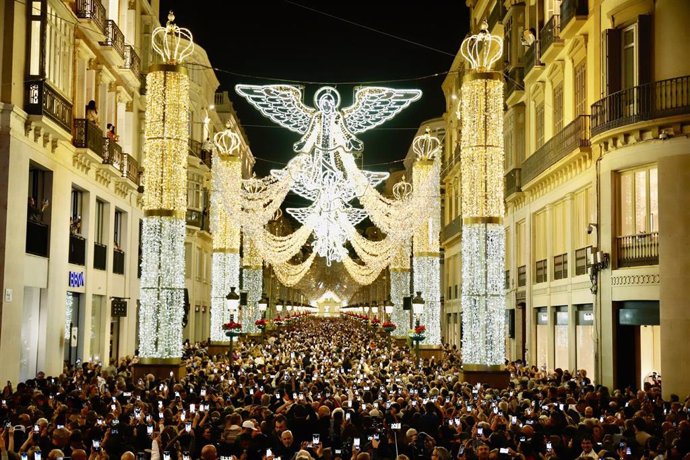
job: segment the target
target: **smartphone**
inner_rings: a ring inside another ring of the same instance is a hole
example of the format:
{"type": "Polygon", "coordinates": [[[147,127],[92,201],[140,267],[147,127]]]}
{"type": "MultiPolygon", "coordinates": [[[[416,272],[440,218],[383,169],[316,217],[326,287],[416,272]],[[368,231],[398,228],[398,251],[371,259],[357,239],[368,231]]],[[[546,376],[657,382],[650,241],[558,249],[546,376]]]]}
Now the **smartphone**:
{"type": "Polygon", "coordinates": [[[483,434],[483,429],[482,427],[478,427],[477,430],[477,436],[482,436],[483,434]]]}
{"type": "Polygon", "coordinates": [[[34,433],[38,433],[40,432],[40,428],[39,425],[35,424],[33,429],[34,433]]]}
{"type": "Polygon", "coordinates": [[[92,441],[92,446],[96,451],[100,450],[100,440],[94,439],[92,441]]]}
{"type": "Polygon", "coordinates": [[[317,433],[312,435],[312,443],[316,446],[320,444],[320,434],[317,433]]]}
{"type": "Polygon", "coordinates": [[[164,451],[163,454],[163,460],[170,460],[171,456],[170,458],[170,452],[168,451],[164,451]]]}
{"type": "Polygon", "coordinates": [[[516,423],[517,425],[517,415],[516,417],[515,415],[511,417],[511,424],[515,425],[516,423]]]}
{"type": "Polygon", "coordinates": [[[526,436],[520,436],[519,438],[519,442],[526,442],[526,436]]]}
{"type": "Polygon", "coordinates": [[[111,404],[111,410],[114,411],[116,410],[116,404],[111,404]]]}
{"type": "Polygon", "coordinates": [[[551,451],[552,449],[552,444],[550,441],[546,443],[546,447],[547,451],[551,451]]]}
{"type": "Polygon", "coordinates": [[[186,422],[185,426],[185,430],[188,434],[191,430],[191,422],[186,422]]]}
{"type": "Polygon", "coordinates": [[[191,460],[191,457],[189,452],[184,452],[183,455],[183,460],[191,460]]]}
{"type": "Polygon", "coordinates": [[[412,406],[416,406],[417,405],[417,401],[415,400],[412,401],[412,406]]]}
{"type": "Polygon", "coordinates": [[[189,409],[190,413],[194,414],[196,410],[196,406],[193,402],[191,405],[190,403],[190,407],[189,409]]]}
{"type": "Polygon", "coordinates": [[[271,449],[269,447],[266,451],[266,457],[272,457],[273,455],[273,453],[271,449]]]}
{"type": "Polygon", "coordinates": [[[462,456],[464,455],[464,451],[465,449],[464,445],[461,445],[458,451],[458,457],[462,456]]]}
{"type": "Polygon", "coordinates": [[[40,450],[36,450],[35,452],[34,450],[34,460],[41,460],[42,455],[40,450]]]}
{"type": "Polygon", "coordinates": [[[396,430],[400,430],[401,428],[401,423],[399,422],[397,423],[392,423],[391,425],[391,429],[396,430]]]}
{"type": "Polygon", "coordinates": [[[350,420],[351,416],[352,415],[348,412],[349,413],[346,413],[345,419],[348,420],[350,420]]]}
{"type": "Polygon", "coordinates": [[[153,425],[148,425],[147,428],[147,433],[149,436],[153,434],[153,429],[154,429],[153,425]]]}
{"type": "Polygon", "coordinates": [[[626,449],[626,455],[630,455],[632,454],[631,449],[632,448],[628,447],[626,449]]]}
{"type": "Polygon", "coordinates": [[[334,450],[335,454],[336,455],[342,455],[342,449],[336,449],[334,450]]]}
{"type": "Polygon", "coordinates": [[[200,391],[200,395],[201,397],[205,397],[206,395],[206,389],[204,388],[203,387],[200,391]]]}
{"type": "Polygon", "coordinates": [[[353,441],[353,448],[359,449],[360,445],[360,438],[354,438],[353,441]]]}
{"type": "Polygon", "coordinates": [[[128,398],[129,396],[130,398],[132,393],[130,392],[123,392],[123,396],[128,398]]]}
{"type": "Polygon", "coordinates": [[[22,452],[21,455],[21,460],[27,460],[28,458],[28,454],[26,452],[22,452]]]}
{"type": "Polygon", "coordinates": [[[503,448],[503,447],[499,449],[499,453],[502,454],[507,454],[509,453],[509,449],[507,448],[503,448]]]}

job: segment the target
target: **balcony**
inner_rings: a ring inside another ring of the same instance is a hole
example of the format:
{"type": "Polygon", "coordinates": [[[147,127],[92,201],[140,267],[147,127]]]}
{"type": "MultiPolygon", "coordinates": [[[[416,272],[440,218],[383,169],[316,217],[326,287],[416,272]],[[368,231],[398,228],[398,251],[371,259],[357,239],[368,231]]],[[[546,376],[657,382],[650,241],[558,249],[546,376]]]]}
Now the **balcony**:
{"type": "Polygon", "coordinates": [[[524,74],[526,78],[535,66],[538,68],[543,68],[543,65],[540,60],[540,50],[539,41],[535,41],[525,52],[524,59],[525,65],[524,74]]]}
{"type": "Polygon", "coordinates": [[[535,283],[542,283],[548,281],[547,270],[547,260],[543,259],[535,262],[535,283]]]}
{"type": "Polygon", "coordinates": [[[568,253],[558,255],[554,256],[554,270],[553,279],[556,280],[564,279],[568,278],[568,253]]]}
{"type": "Polygon", "coordinates": [[[117,142],[106,137],[104,138],[103,157],[103,163],[111,166],[117,170],[119,176],[124,176],[124,164],[122,148],[117,142]]]}
{"type": "Polygon", "coordinates": [[[583,248],[577,249],[575,252],[575,275],[582,275],[587,274],[589,268],[591,267],[590,258],[592,254],[592,246],[588,246],[583,248]]]}
{"type": "Polygon", "coordinates": [[[507,198],[512,195],[521,191],[521,168],[514,168],[507,173],[504,177],[505,178],[505,182],[504,197],[507,198]]]}
{"type": "Polygon", "coordinates": [[[505,270],[504,275],[504,288],[506,289],[510,289],[510,270],[505,270]]]}
{"type": "Polygon", "coordinates": [[[518,272],[517,281],[518,287],[522,287],[526,286],[527,282],[527,272],[526,267],[527,266],[523,265],[518,267],[518,272]]]}
{"type": "Polygon", "coordinates": [[[560,15],[554,14],[542,29],[540,34],[541,54],[540,60],[544,63],[550,62],[558,53],[562,47],[563,41],[560,36],[560,15]]]}
{"type": "Polygon", "coordinates": [[[104,38],[106,18],[106,10],[100,0],[76,0],[75,13],[80,23],[87,24],[83,29],[85,34],[95,41],[100,41],[104,38]]]}
{"type": "Polygon", "coordinates": [[[25,252],[31,254],[42,257],[48,257],[49,253],[49,245],[50,227],[46,224],[32,220],[27,220],[27,229],[25,247],[25,252]]]}
{"type": "Polygon", "coordinates": [[[522,165],[522,184],[523,186],[536,178],[545,171],[577,149],[590,148],[590,117],[587,115],[580,115],[549,140],[532,155],[525,160],[522,165]]]}
{"type": "Polygon", "coordinates": [[[190,138],[188,142],[189,144],[189,154],[198,158],[205,165],[210,168],[212,167],[212,153],[210,149],[206,148],[206,146],[201,142],[190,138]]]}
{"type": "Polygon", "coordinates": [[[441,234],[441,241],[445,242],[451,239],[456,236],[460,236],[461,232],[462,222],[462,217],[460,216],[455,217],[450,223],[443,228],[441,234]]]}
{"type": "Polygon", "coordinates": [[[84,148],[90,150],[94,155],[98,157],[100,162],[105,162],[104,149],[105,139],[103,135],[103,132],[98,125],[85,119],[74,119],[74,126],[73,145],[78,148],[84,148]]]}
{"type": "Polygon", "coordinates": [[[133,86],[137,86],[141,84],[141,63],[140,59],[132,45],[124,45],[124,63],[123,68],[128,71],[128,78],[133,86]]]}
{"type": "Polygon", "coordinates": [[[125,252],[117,248],[114,248],[113,253],[113,274],[125,274],[125,252]]]}
{"type": "Polygon", "coordinates": [[[497,0],[489,15],[488,20],[489,31],[493,33],[494,27],[498,22],[503,23],[503,20],[506,14],[505,6],[503,0],[497,0]]]}
{"type": "Polygon", "coordinates": [[[68,262],[71,264],[85,266],[85,256],[86,240],[80,235],[72,233],[69,237],[69,243],[68,262]]]}
{"type": "Polygon", "coordinates": [[[140,175],[139,166],[137,160],[129,154],[125,154],[124,156],[123,177],[130,181],[138,187],[140,184],[140,175]]]}
{"type": "Polygon", "coordinates": [[[99,270],[107,270],[107,246],[100,243],[94,243],[94,251],[93,268],[99,270]]]}
{"type": "Polygon", "coordinates": [[[561,19],[561,36],[564,40],[570,38],[576,34],[585,22],[589,13],[588,0],[562,0],[560,9],[561,19]]]}
{"type": "Polygon", "coordinates": [[[125,42],[124,35],[117,25],[117,24],[114,20],[108,19],[105,24],[105,40],[101,41],[100,44],[107,49],[109,49],[121,59],[124,59],[125,53],[125,42]]]}
{"type": "Polygon", "coordinates": [[[200,228],[202,227],[202,211],[197,210],[187,209],[186,214],[186,225],[195,227],[200,228]]]}
{"type": "Polygon", "coordinates": [[[504,94],[507,106],[510,106],[516,103],[523,94],[524,90],[524,67],[513,67],[507,72],[505,80],[504,94]]]}
{"type": "Polygon", "coordinates": [[[592,118],[592,135],[596,136],[609,130],[644,121],[680,115],[690,115],[690,76],[682,76],[629,88],[612,94],[594,103],[591,108],[592,118]]]}
{"type": "Polygon", "coordinates": [[[26,82],[26,87],[25,110],[29,115],[44,116],[51,120],[68,133],[71,133],[72,103],[62,96],[55,90],[44,80],[26,82]]]}
{"type": "Polygon", "coordinates": [[[620,268],[653,265],[657,265],[659,258],[659,232],[652,232],[650,233],[639,233],[634,235],[620,236],[616,237],[616,244],[617,266],[620,268]]]}

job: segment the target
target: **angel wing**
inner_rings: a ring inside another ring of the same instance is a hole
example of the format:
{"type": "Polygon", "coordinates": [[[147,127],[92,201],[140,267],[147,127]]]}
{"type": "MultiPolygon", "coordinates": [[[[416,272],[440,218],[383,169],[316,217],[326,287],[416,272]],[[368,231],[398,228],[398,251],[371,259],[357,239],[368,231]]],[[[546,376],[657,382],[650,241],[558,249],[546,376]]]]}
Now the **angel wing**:
{"type": "Polygon", "coordinates": [[[240,84],[235,87],[236,92],[247,99],[249,103],[259,110],[262,114],[276,123],[292,131],[302,134],[306,133],[315,110],[303,104],[301,100],[302,96],[301,90],[297,87],[288,85],[246,85],[240,84]]]}
{"type": "Polygon", "coordinates": [[[421,97],[422,91],[414,89],[402,90],[380,87],[365,87],[357,89],[355,96],[355,102],[350,106],[343,110],[344,122],[348,130],[353,133],[360,133],[375,127],[392,118],[409,105],[421,97]]]}

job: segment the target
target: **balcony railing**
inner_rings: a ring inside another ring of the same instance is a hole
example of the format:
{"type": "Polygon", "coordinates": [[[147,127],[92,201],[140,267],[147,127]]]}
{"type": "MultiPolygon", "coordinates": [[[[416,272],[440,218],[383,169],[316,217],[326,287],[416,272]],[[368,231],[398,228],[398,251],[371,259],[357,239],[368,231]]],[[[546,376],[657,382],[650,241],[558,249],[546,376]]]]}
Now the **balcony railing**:
{"type": "Polygon", "coordinates": [[[80,235],[72,233],[69,237],[69,244],[68,261],[70,264],[81,265],[85,265],[85,258],[86,240],[80,235]]]}
{"type": "Polygon", "coordinates": [[[554,14],[542,29],[540,34],[541,54],[546,53],[549,48],[553,43],[561,41],[560,36],[560,15],[554,14]]]}
{"type": "Polygon", "coordinates": [[[504,288],[506,289],[510,289],[510,270],[505,270],[504,277],[504,288]]]}
{"type": "Polygon", "coordinates": [[[43,257],[48,257],[49,253],[49,243],[50,227],[46,224],[32,220],[27,220],[27,229],[25,247],[26,254],[27,253],[43,257]]]}
{"type": "Polygon", "coordinates": [[[590,266],[591,266],[590,259],[592,252],[592,246],[588,246],[583,248],[577,249],[575,252],[575,275],[582,275],[586,274],[590,266]]]}
{"type": "Polygon", "coordinates": [[[76,16],[81,19],[90,19],[99,32],[103,33],[105,29],[106,15],[106,10],[100,0],[77,0],[76,5],[76,16]]]}
{"type": "Polygon", "coordinates": [[[74,119],[74,128],[73,143],[75,147],[82,148],[87,148],[99,156],[105,161],[104,152],[104,139],[103,132],[98,125],[85,119],[74,119]]]}
{"type": "Polygon", "coordinates": [[[527,268],[524,264],[523,266],[518,267],[518,272],[517,281],[518,287],[522,287],[526,286],[527,282],[527,268]]]}
{"type": "Polygon", "coordinates": [[[105,31],[106,39],[100,44],[103,46],[111,47],[124,59],[125,47],[125,42],[124,35],[117,25],[115,21],[111,19],[108,19],[105,24],[105,31]]]}
{"type": "Polygon", "coordinates": [[[513,194],[521,191],[521,168],[514,168],[508,172],[505,176],[505,188],[504,192],[506,198],[507,197],[513,194]]]}
{"type": "Polygon", "coordinates": [[[690,76],[682,76],[629,88],[612,94],[594,103],[591,108],[592,118],[592,134],[597,135],[611,129],[642,121],[678,115],[685,115],[690,114],[690,76]]]}
{"type": "Polygon", "coordinates": [[[63,128],[68,132],[71,131],[72,107],[72,103],[62,96],[56,91],[44,80],[28,81],[26,84],[26,99],[25,108],[27,113],[31,115],[39,115],[46,116],[63,128]]]}
{"type": "Polygon", "coordinates": [[[94,252],[93,267],[94,269],[103,270],[107,270],[107,246],[100,243],[94,243],[94,252]]]}
{"type": "Polygon", "coordinates": [[[120,171],[124,177],[123,166],[124,162],[122,148],[117,142],[106,137],[104,140],[103,163],[111,165],[119,171],[120,171]]]}
{"type": "Polygon", "coordinates": [[[125,154],[124,157],[123,178],[124,177],[129,180],[138,186],[140,183],[140,175],[139,166],[137,160],[129,154],[125,154]]]}
{"type": "Polygon", "coordinates": [[[524,91],[524,67],[513,67],[506,75],[506,81],[504,91],[506,100],[516,91],[524,91]]]}
{"type": "Polygon", "coordinates": [[[556,256],[554,256],[554,274],[553,279],[555,280],[564,279],[568,277],[568,257],[567,252],[556,256]]]}
{"type": "Polygon", "coordinates": [[[134,49],[132,45],[125,45],[124,50],[124,68],[132,71],[138,80],[141,75],[141,70],[140,72],[141,64],[140,59],[134,49]]]}
{"type": "Polygon", "coordinates": [[[627,267],[651,265],[657,265],[659,254],[659,232],[652,232],[650,233],[641,233],[633,235],[621,236],[616,238],[617,267],[627,267]]]}
{"type": "Polygon", "coordinates": [[[561,29],[565,29],[572,19],[576,17],[581,17],[586,18],[589,12],[588,5],[588,0],[562,0],[560,9],[561,15],[561,29]]]}
{"type": "Polygon", "coordinates": [[[539,41],[537,40],[525,51],[524,60],[525,64],[525,68],[524,72],[526,76],[535,65],[541,65],[540,58],[541,57],[540,50],[539,41]]]}
{"type": "Polygon", "coordinates": [[[535,283],[541,283],[546,282],[548,278],[547,275],[547,259],[536,261],[535,266],[535,283]]]}
{"type": "Polygon", "coordinates": [[[458,216],[452,220],[449,224],[443,227],[441,234],[441,241],[446,241],[456,235],[460,235],[462,223],[462,217],[458,216]]]}
{"type": "Polygon", "coordinates": [[[125,252],[119,249],[114,248],[113,253],[113,273],[118,274],[125,274],[125,252]]]}
{"type": "Polygon", "coordinates": [[[496,0],[495,4],[489,15],[488,19],[489,31],[491,31],[496,24],[496,23],[500,22],[502,23],[506,13],[506,11],[503,0],[496,0]]]}
{"type": "Polygon", "coordinates": [[[522,185],[526,184],[538,176],[547,169],[578,148],[586,148],[590,146],[590,116],[586,115],[580,115],[555,135],[522,163],[522,185]]]}

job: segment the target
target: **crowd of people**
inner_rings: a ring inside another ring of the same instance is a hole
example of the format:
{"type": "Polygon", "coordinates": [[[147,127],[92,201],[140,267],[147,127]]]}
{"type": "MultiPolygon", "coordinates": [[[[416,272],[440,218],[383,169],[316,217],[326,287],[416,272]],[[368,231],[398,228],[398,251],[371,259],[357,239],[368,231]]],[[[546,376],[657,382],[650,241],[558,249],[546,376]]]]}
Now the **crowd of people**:
{"type": "Polygon", "coordinates": [[[350,318],[319,318],[307,317],[260,340],[243,339],[234,348],[234,356],[209,356],[204,346],[187,347],[185,357],[187,376],[181,379],[132,378],[133,358],[108,366],[90,362],[67,368],[60,376],[39,375],[13,388],[9,381],[2,394],[0,445],[2,460],[104,460],[108,459],[139,460],[287,460],[334,459],[357,460],[381,459],[488,460],[604,459],[631,460],[690,459],[690,399],[662,399],[660,387],[650,384],[641,389],[611,390],[593,383],[581,372],[556,371],[548,373],[519,362],[506,364],[512,378],[508,389],[463,383],[459,375],[460,357],[447,347],[444,358],[417,361],[411,353],[381,332],[350,318]]]}

